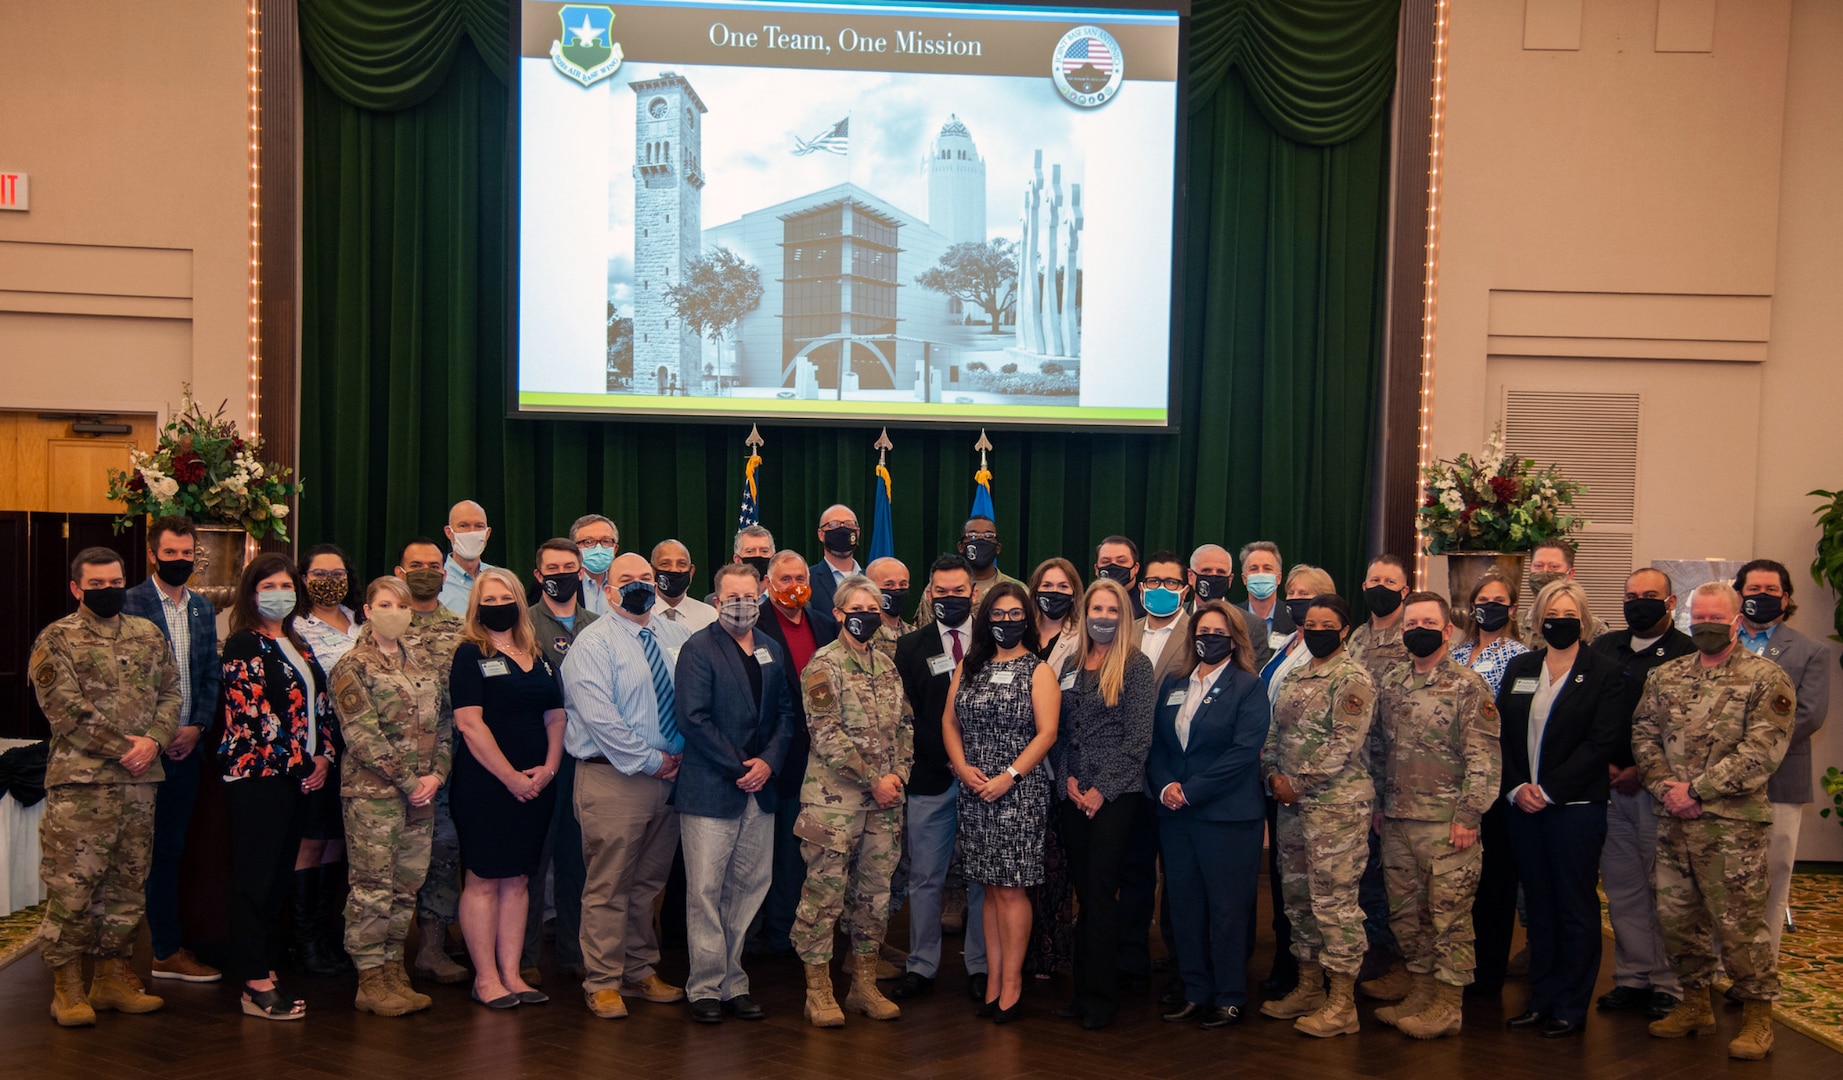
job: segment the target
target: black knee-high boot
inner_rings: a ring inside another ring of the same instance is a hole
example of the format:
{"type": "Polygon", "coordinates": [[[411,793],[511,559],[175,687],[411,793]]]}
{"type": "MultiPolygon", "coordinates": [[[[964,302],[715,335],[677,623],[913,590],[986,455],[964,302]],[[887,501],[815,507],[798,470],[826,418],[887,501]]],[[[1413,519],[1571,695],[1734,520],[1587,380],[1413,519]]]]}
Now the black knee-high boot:
{"type": "Polygon", "coordinates": [[[349,864],[344,860],[333,863],[322,864],[319,868],[319,938],[323,955],[342,972],[353,970],[353,964],[343,945],[345,925],[345,910],[349,889],[349,864]]]}
{"type": "Polygon", "coordinates": [[[295,962],[301,971],[314,976],[331,976],[339,973],[341,969],[323,950],[319,936],[320,912],[320,870],[316,867],[294,871],[291,894],[295,962]]]}

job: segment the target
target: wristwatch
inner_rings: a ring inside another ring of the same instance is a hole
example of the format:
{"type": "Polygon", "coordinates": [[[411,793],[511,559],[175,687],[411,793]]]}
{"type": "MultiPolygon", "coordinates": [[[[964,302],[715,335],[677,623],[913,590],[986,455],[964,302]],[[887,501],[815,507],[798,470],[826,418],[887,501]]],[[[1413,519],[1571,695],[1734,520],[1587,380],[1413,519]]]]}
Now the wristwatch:
{"type": "Polygon", "coordinates": [[[1007,765],[1005,771],[1014,782],[1021,781],[1023,774],[1017,771],[1013,766],[1007,765]]]}

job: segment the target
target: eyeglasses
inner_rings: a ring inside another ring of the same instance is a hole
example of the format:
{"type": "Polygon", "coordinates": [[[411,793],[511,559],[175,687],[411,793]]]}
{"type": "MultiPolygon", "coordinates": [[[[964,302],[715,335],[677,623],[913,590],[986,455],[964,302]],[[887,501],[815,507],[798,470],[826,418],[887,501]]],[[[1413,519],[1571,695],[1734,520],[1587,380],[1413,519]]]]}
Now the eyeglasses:
{"type": "Polygon", "coordinates": [[[613,548],[618,547],[618,540],[611,538],[581,538],[576,541],[578,548],[583,549],[594,547],[613,548]]]}
{"type": "Polygon", "coordinates": [[[343,570],[314,569],[306,572],[305,577],[310,580],[334,580],[343,581],[349,578],[347,571],[343,570]]]}
{"type": "Polygon", "coordinates": [[[993,530],[976,532],[970,531],[963,533],[961,540],[963,542],[978,541],[996,541],[999,535],[993,530]]]}
{"type": "Polygon", "coordinates": [[[820,528],[821,531],[827,531],[838,528],[843,528],[855,530],[859,527],[854,521],[832,520],[821,523],[820,528]]]}
{"type": "Polygon", "coordinates": [[[1146,587],[1152,589],[1167,588],[1174,591],[1182,589],[1187,583],[1181,578],[1158,577],[1141,578],[1146,587]]]}
{"type": "Polygon", "coordinates": [[[991,612],[990,621],[996,623],[1021,623],[1026,621],[1026,616],[1022,608],[991,612]]]}

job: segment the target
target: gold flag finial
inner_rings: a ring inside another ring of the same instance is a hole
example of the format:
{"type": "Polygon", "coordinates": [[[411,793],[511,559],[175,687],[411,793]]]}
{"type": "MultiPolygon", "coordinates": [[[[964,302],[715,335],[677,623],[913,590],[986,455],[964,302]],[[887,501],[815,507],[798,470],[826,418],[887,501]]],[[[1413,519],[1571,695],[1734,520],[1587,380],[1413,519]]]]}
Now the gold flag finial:
{"type": "Polygon", "coordinates": [[[752,423],[750,434],[745,441],[745,445],[749,446],[752,452],[759,449],[759,447],[765,444],[765,441],[759,433],[758,427],[752,423]]]}
{"type": "Polygon", "coordinates": [[[886,453],[893,448],[893,444],[889,439],[886,426],[882,431],[878,440],[873,444],[873,448],[879,450],[879,466],[886,465],[886,453]]]}
{"type": "Polygon", "coordinates": [[[974,447],[977,450],[981,452],[981,469],[987,468],[986,452],[995,449],[993,445],[989,440],[984,429],[982,427],[980,436],[974,447]]]}

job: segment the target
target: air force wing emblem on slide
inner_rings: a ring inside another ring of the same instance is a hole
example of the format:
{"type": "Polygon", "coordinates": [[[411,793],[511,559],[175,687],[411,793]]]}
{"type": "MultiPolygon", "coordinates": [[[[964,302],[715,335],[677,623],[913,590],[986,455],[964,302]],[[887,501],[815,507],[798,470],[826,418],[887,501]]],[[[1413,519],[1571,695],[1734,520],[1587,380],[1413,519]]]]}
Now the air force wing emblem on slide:
{"type": "Polygon", "coordinates": [[[587,87],[613,74],[620,66],[624,58],[621,46],[611,38],[615,14],[610,7],[599,5],[564,4],[558,12],[563,31],[561,38],[553,42],[550,53],[553,65],[559,72],[587,87]]]}
{"type": "Polygon", "coordinates": [[[1105,30],[1090,24],[1071,29],[1059,40],[1052,57],[1052,80],[1063,97],[1079,107],[1092,108],[1104,105],[1116,95],[1123,80],[1123,52],[1117,40],[1105,30]]]}

